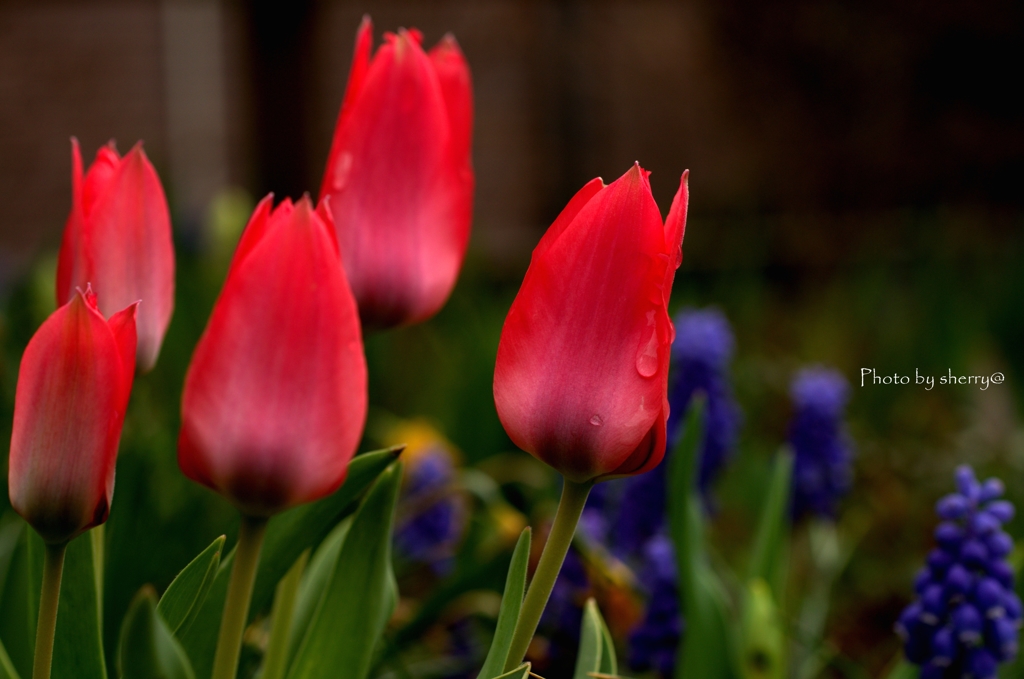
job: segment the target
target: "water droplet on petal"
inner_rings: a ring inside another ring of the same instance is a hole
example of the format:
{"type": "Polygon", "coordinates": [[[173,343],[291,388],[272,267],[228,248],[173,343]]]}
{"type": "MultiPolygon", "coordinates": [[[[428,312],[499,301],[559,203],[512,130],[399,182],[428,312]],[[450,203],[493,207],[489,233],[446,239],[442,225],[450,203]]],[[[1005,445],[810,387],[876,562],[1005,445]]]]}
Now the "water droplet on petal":
{"type": "Polygon", "coordinates": [[[654,377],[658,370],[658,363],[656,353],[652,355],[651,353],[644,352],[638,355],[636,365],[637,370],[640,375],[646,378],[654,377]]]}
{"type": "Polygon", "coordinates": [[[638,350],[636,358],[636,368],[638,372],[642,377],[649,378],[655,375],[658,371],[658,346],[659,346],[657,329],[654,319],[654,312],[648,312],[648,319],[649,325],[647,329],[649,335],[646,342],[642,342],[638,350]]]}
{"type": "Polygon", "coordinates": [[[600,415],[594,414],[589,421],[592,425],[596,426],[600,426],[603,424],[603,420],[600,415]]]}

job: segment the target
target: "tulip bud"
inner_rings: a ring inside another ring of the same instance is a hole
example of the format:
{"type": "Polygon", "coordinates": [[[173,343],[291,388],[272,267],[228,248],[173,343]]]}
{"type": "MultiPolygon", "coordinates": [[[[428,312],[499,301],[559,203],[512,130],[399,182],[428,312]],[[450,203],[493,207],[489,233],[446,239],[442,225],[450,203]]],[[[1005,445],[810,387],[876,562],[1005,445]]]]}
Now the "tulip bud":
{"type": "Polygon", "coordinates": [[[112,498],[116,455],[134,374],[136,338],[135,324],[136,302],[106,320],[98,310],[96,297],[88,287],[84,293],[80,290],[43,323],[25,349],[18,376],[9,465],[9,494],[13,508],[49,543],[63,543],[106,520],[112,498]]]}
{"type": "Polygon", "coordinates": [[[186,476],[224,495],[248,516],[267,516],[297,504],[313,501],[336,490],[341,484],[361,436],[367,409],[367,375],[357,309],[340,263],[329,214],[324,202],[314,211],[307,196],[294,205],[287,199],[272,211],[272,195],[260,202],[241,238],[225,282],[206,329],[195,350],[184,387],[178,460],[186,476]]]}
{"type": "Polygon", "coordinates": [[[687,201],[686,172],[664,225],[651,192],[647,173],[637,165],[607,187],[599,178],[591,181],[573,197],[535,248],[525,279],[505,321],[498,349],[494,381],[494,395],[499,419],[514,442],[577,483],[645,472],[657,465],[664,456],[668,410],[667,383],[673,328],[667,309],[675,272],[680,263],[687,201]]]}
{"type": "Polygon", "coordinates": [[[174,255],[168,206],[159,178],[138,142],[124,158],[120,157],[112,143],[100,149],[93,164],[84,176],[78,142],[72,138],[72,207],[66,225],[59,257],[56,288],[58,305],[66,304],[74,295],[76,288],[91,284],[99,300],[101,312],[108,315],[136,301],[142,301],[138,313],[138,364],[142,371],[149,371],[155,363],[172,313],[174,300],[174,255]]]}
{"type": "Polygon", "coordinates": [[[452,290],[464,256],[469,237],[474,179],[470,157],[472,122],[472,94],[468,66],[453,37],[447,36],[427,54],[421,47],[422,34],[414,30],[385,35],[385,42],[371,59],[372,25],[366,17],[358,32],[354,58],[321,189],[321,198],[329,196],[343,263],[366,327],[388,327],[425,320],[441,308],[452,290]]]}

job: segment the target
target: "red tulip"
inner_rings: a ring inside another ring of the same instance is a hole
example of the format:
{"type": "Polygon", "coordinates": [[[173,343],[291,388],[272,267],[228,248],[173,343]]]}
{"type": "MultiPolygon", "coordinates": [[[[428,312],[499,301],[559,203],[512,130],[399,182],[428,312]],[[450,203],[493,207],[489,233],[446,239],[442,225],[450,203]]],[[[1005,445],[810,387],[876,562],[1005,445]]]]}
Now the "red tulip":
{"type": "Polygon", "coordinates": [[[426,55],[421,47],[422,35],[416,30],[385,34],[385,42],[371,59],[372,25],[365,17],[358,33],[354,58],[321,189],[321,198],[329,196],[343,262],[364,322],[368,327],[386,327],[421,321],[433,315],[446,301],[458,275],[469,238],[474,180],[470,157],[472,97],[469,69],[453,37],[447,36],[426,55]]]}
{"type": "Polygon", "coordinates": [[[12,506],[48,543],[63,543],[106,520],[112,498],[117,450],[134,374],[136,337],[135,322],[137,302],[106,319],[98,310],[96,297],[88,287],[84,293],[80,290],[45,321],[28,344],[23,355],[17,384],[9,466],[9,492],[12,506]]]}
{"type": "Polygon", "coordinates": [[[248,516],[267,516],[297,504],[315,500],[339,488],[360,438],[367,411],[367,375],[357,309],[340,263],[329,212],[323,202],[314,212],[307,196],[294,205],[287,199],[272,211],[272,195],[258,205],[240,241],[223,288],[189,368],[183,394],[183,420],[179,443],[179,464],[186,475],[226,496],[248,516]]]}
{"type": "Polygon", "coordinates": [[[101,311],[107,315],[141,299],[138,315],[138,365],[143,372],[154,366],[173,310],[174,296],[174,255],[168,206],[159,178],[146,156],[140,142],[122,159],[112,144],[99,149],[95,161],[84,176],[78,142],[72,138],[72,207],[66,226],[59,258],[56,289],[58,305],[66,304],[74,295],[76,288],[91,284],[99,299],[101,311]]]}
{"type": "Polygon", "coordinates": [[[493,392],[500,420],[513,441],[575,482],[642,473],[658,465],[664,454],[668,412],[667,387],[670,347],[674,332],[667,309],[675,272],[681,261],[687,199],[686,172],[664,225],[651,192],[647,173],[637,165],[607,187],[599,178],[591,181],[574,196],[535,248],[526,276],[504,324],[498,349],[493,392]]]}

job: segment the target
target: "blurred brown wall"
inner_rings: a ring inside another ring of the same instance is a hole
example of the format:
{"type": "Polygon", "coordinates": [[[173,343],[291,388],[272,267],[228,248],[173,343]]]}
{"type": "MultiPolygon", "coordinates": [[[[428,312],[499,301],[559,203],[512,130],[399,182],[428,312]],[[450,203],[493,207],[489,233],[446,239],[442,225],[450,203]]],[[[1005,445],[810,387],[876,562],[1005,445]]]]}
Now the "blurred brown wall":
{"type": "MultiPolygon", "coordinates": [[[[226,185],[242,185],[256,196],[272,189],[280,195],[316,192],[347,74],[355,30],[363,13],[372,14],[376,36],[403,25],[422,28],[428,47],[450,30],[459,40],[473,69],[477,113],[474,155],[478,181],[473,247],[496,264],[517,271],[540,231],[576,189],[593,176],[615,178],[635,159],[650,171],[658,203],[666,210],[682,169],[691,168],[692,213],[714,224],[745,216],[779,215],[767,235],[791,258],[841,257],[852,237],[871,247],[888,240],[887,210],[936,205],[972,206],[994,214],[1020,212],[1024,159],[1023,107],[1015,95],[1024,55],[1021,4],[1010,2],[750,2],[738,0],[467,1],[246,3],[235,1],[64,2],[0,3],[0,286],[38,252],[56,247],[69,203],[69,135],[78,135],[88,160],[102,142],[116,137],[123,152],[141,138],[166,183],[180,233],[195,233],[209,198],[226,185]]],[[[742,232],[724,231],[725,245],[704,236],[707,251],[741,245],[742,232]]]]}

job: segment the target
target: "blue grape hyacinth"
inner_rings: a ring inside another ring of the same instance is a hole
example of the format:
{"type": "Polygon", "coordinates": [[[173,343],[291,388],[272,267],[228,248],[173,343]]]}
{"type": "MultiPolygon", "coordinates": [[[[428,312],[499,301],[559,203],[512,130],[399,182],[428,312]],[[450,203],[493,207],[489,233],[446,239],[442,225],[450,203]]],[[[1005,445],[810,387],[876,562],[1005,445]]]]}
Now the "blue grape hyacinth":
{"type": "Polygon", "coordinates": [[[401,441],[409,441],[404,457],[405,463],[405,477],[399,503],[394,539],[396,553],[402,559],[411,563],[428,565],[438,573],[443,573],[449,566],[467,523],[466,499],[460,489],[454,449],[440,433],[424,422],[412,421],[400,424],[394,436],[402,436],[401,441]]]}
{"type": "Polygon", "coordinates": [[[789,442],[795,454],[793,471],[792,510],[794,518],[811,515],[829,518],[835,518],[838,502],[850,488],[852,477],[852,444],[844,428],[843,420],[849,393],[849,384],[842,374],[832,369],[816,366],[801,370],[792,381],[791,392],[795,413],[790,427],[789,442]]]}
{"type": "Polygon", "coordinates": [[[648,601],[643,620],[633,631],[629,638],[629,666],[638,671],[654,670],[660,677],[673,677],[677,649],[684,630],[684,621],[680,606],[674,548],[670,539],[662,533],[653,537],[644,547],[646,561],[640,575],[648,591],[648,601]]]}
{"type": "Polygon", "coordinates": [[[1017,653],[1022,611],[1021,601],[1014,592],[1014,574],[1006,558],[1013,548],[1013,541],[1001,528],[1012,517],[1015,509],[1009,501],[999,499],[1004,491],[1002,482],[994,478],[979,484],[970,466],[961,466],[956,471],[956,491],[937,502],[936,511],[942,521],[935,530],[936,544],[915,583],[917,599],[904,610],[895,627],[903,639],[906,658],[921,667],[921,679],[994,679],[999,665],[1014,658],[1017,653]]]}
{"type": "Polygon", "coordinates": [[[678,441],[687,409],[697,393],[705,394],[704,439],[701,446],[698,476],[698,483],[706,504],[710,507],[710,489],[714,480],[730,458],[735,446],[741,421],[741,412],[733,396],[728,377],[728,365],[734,351],[734,340],[731,328],[724,314],[716,309],[683,309],[675,318],[676,336],[672,346],[672,356],[674,372],[669,392],[670,412],[667,435],[670,446],[678,441]]]}

